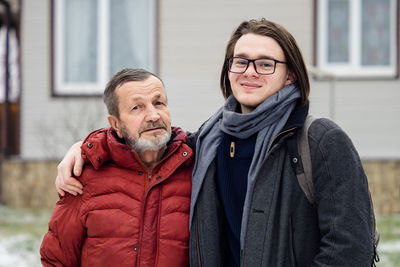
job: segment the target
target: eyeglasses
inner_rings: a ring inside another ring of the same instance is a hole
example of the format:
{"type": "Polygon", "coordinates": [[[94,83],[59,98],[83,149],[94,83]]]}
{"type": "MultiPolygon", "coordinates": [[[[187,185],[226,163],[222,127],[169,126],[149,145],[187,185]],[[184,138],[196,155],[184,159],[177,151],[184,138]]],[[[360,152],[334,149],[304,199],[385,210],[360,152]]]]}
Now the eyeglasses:
{"type": "Polygon", "coordinates": [[[269,75],[274,73],[276,68],[276,63],[286,64],[286,62],[279,61],[274,59],[256,59],[252,60],[240,57],[233,57],[228,59],[228,61],[229,71],[233,73],[242,74],[248,69],[250,63],[253,63],[254,68],[257,73],[263,75],[269,75]]]}

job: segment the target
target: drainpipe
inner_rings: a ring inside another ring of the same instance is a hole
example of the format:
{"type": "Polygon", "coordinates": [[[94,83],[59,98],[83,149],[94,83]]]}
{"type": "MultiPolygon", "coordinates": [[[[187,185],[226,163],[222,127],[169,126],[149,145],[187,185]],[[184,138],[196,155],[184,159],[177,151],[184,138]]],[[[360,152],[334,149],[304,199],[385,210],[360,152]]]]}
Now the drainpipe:
{"type": "Polygon", "coordinates": [[[7,158],[11,153],[11,149],[9,140],[11,140],[11,132],[9,128],[10,124],[10,105],[9,96],[10,90],[9,75],[10,77],[9,68],[9,32],[10,26],[11,12],[9,3],[3,0],[0,0],[0,5],[3,5],[5,10],[6,39],[5,48],[5,57],[4,61],[5,67],[5,97],[4,110],[3,115],[4,113],[4,118],[2,121],[1,129],[2,129],[0,133],[3,138],[4,143],[0,149],[0,203],[4,203],[2,191],[3,162],[3,160],[7,158]]]}
{"type": "Polygon", "coordinates": [[[10,4],[4,0],[0,0],[0,4],[4,6],[5,12],[6,39],[5,42],[5,57],[4,61],[5,67],[5,93],[4,114],[3,125],[1,125],[2,131],[1,135],[3,136],[4,143],[2,149],[1,147],[3,157],[4,159],[8,157],[11,153],[10,140],[11,140],[10,121],[10,103],[9,99],[10,89],[10,84],[9,79],[10,75],[9,66],[9,34],[11,14],[10,4]]]}

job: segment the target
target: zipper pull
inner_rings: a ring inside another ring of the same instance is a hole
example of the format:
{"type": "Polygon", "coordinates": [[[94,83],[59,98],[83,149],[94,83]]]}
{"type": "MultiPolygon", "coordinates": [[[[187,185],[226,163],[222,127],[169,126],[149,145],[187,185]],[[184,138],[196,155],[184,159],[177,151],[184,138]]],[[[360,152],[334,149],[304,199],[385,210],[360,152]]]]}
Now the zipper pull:
{"type": "Polygon", "coordinates": [[[230,157],[233,158],[235,154],[235,142],[232,141],[230,145],[230,157]]]}
{"type": "Polygon", "coordinates": [[[152,177],[152,171],[150,170],[148,170],[148,173],[147,180],[145,180],[145,189],[151,181],[152,177]]]}

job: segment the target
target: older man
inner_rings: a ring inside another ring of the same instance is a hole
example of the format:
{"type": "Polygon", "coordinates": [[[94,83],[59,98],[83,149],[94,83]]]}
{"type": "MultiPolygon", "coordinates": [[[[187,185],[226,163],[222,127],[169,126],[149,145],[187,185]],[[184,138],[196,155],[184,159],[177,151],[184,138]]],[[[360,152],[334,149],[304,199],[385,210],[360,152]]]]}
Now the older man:
{"type": "Polygon", "coordinates": [[[85,187],[83,194],[78,196],[66,195],[57,203],[49,224],[49,232],[45,235],[40,251],[43,266],[188,266],[188,241],[189,235],[188,226],[190,203],[192,162],[193,153],[190,147],[186,144],[187,136],[180,128],[171,128],[170,115],[163,83],[158,77],[144,70],[125,69],[115,74],[109,82],[104,92],[104,100],[109,111],[108,120],[112,128],[99,130],[89,135],[82,144],[82,157],[89,163],[80,177],[80,181],[85,187]]]}

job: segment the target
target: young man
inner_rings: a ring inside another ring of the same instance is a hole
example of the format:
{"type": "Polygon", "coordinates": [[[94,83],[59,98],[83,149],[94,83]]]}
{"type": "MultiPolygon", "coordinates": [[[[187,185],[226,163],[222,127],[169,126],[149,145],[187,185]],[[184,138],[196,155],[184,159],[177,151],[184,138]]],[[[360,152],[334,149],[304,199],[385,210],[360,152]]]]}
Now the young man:
{"type": "Polygon", "coordinates": [[[196,151],[196,162],[192,179],[191,225],[190,248],[191,266],[371,266],[374,254],[373,237],[373,214],[367,181],[358,155],[348,136],[334,123],[326,119],[318,119],[310,127],[308,136],[311,155],[313,181],[315,188],[315,205],[310,204],[299,185],[288,148],[288,142],[303,125],[308,112],[309,79],[301,53],[292,35],[279,25],[266,20],[250,20],[242,23],[234,32],[227,46],[221,78],[222,93],[227,99],[225,105],[200,128],[196,151]]]}
{"type": "Polygon", "coordinates": [[[103,97],[109,112],[108,118],[111,128],[100,130],[89,135],[83,143],[82,154],[89,163],[80,177],[80,182],[86,186],[83,194],[77,197],[66,195],[57,202],[49,224],[49,232],[45,235],[40,251],[43,266],[189,266],[188,243],[189,237],[188,222],[189,216],[193,152],[186,144],[186,134],[179,128],[171,127],[170,115],[165,91],[161,80],[149,72],[142,70],[125,69],[115,74],[106,87],[103,97]]]}
{"type": "MultiPolygon", "coordinates": [[[[235,30],[228,43],[221,75],[221,90],[226,99],[225,105],[199,129],[196,148],[196,163],[193,171],[190,228],[190,266],[371,266],[374,257],[373,226],[373,211],[366,178],[358,154],[347,135],[334,123],[326,119],[318,119],[311,126],[308,133],[315,193],[315,203],[311,205],[299,185],[288,144],[303,126],[308,113],[309,80],[302,55],[293,36],[281,26],[266,19],[245,21],[235,30]]],[[[61,165],[57,182],[64,189],[71,190],[74,183],[69,175],[78,151],[70,151],[61,165]]],[[[79,174],[80,165],[75,163],[79,174]]]]}

